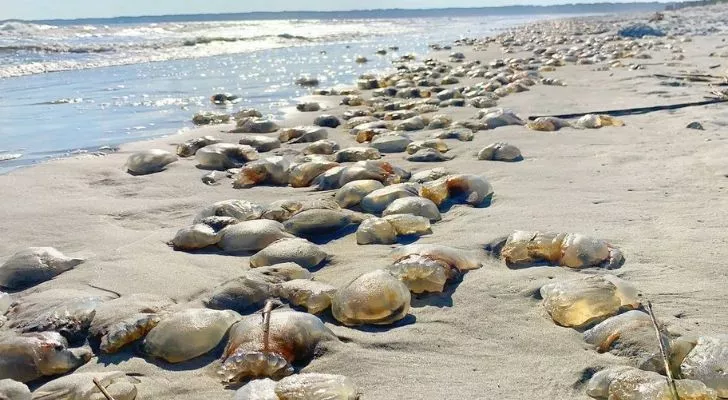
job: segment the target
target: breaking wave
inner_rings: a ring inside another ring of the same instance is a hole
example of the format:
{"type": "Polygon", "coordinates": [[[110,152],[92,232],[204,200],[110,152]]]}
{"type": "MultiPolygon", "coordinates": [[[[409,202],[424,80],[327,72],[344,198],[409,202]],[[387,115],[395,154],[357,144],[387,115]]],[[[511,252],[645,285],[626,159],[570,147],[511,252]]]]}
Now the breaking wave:
{"type": "Polygon", "coordinates": [[[357,40],[369,37],[388,35],[419,29],[400,20],[396,22],[385,20],[342,20],[328,21],[274,20],[263,21],[171,22],[166,23],[93,25],[46,25],[12,21],[0,23],[0,79],[19,76],[80,69],[84,69],[242,53],[276,48],[319,43],[357,40]]]}

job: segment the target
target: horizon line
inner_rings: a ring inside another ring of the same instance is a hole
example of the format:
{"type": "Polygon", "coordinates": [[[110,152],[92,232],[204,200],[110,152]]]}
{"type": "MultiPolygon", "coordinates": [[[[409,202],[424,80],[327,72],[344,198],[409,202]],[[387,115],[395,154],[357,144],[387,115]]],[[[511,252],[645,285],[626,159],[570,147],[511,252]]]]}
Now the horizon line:
{"type": "Polygon", "coordinates": [[[434,11],[457,10],[482,10],[512,8],[552,8],[570,6],[626,5],[672,4],[681,3],[683,1],[665,0],[661,0],[639,1],[633,0],[626,2],[605,1],[585,2],[577,2],[542,5],[534,4],[516,4],[496,6],[470,7],[445,7],[423,8],[385,8],[363,9],[337,10],[298,10],[264,11],[225,12],[217,13],[195,13],[173,14],[126,15],[122,15],[107,17],[54,18],[34,19],[12,19],[0,20],[0,23],[11,22],[16,22],[35,23],[40,22],[63,21],[106,20],[128,18],[152,18],[175,17],[210,16],[252,15],[261,14],[267,15],[300,13],[303,14],[321,14],[344,13],[369,12],[404,11],[434,11]]]}

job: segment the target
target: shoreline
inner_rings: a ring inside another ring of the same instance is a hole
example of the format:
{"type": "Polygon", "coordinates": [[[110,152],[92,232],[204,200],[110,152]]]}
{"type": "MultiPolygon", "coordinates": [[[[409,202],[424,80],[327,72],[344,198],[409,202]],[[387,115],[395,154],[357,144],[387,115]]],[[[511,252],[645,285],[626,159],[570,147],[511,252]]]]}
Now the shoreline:
{"type": "MultiPolygon", "coordinates": [[[[622,250],[627,260],[623,267],[611,272],[639,287],[645,299],[652,300],[662,321],[688,334],[723,334],[728,323],[723,261],[728,255],[724,232],[728,218],[728,165],[723,156],[728,149],[728,136],[721,132],[728,120],[722,104],[622,117],[627,126],[585,130],[567,128],[554,132],[537,132],[517,125],[476,132],[473,142],[447,140],[453,160],[441,163],[417,163],[404,160],[405,153],[386,154],[383,159],[414,172],[443,166],[454,173],[483,174],[496,190],[492,204],[484,208],[454,206],[416,243],[436,243],[479,252],[489,241],[517,230],[577,232],[605,239],[622,250]],[[509,141],[523,151],[524,161],[513,163],[478,161],[474,154],[489,143],[509,141]],[[706,130],[688,130],[686,124],[700,120],[706,130]]],[[[196,169],[194,158],[179,160],[160,173],[132,177],[121,168],[134,151],[157,148],[173,151],[175,144],[208,134],[236,143],[244,134],[229,134],[232,124],[195,128],[183,133],[120,145],[119,150],[102,157],[85,156],[59,159],[0,175],[0,186],[13,189],[0,192],[2,230],[11,233],[0,245],[0,262],[27,246],[53,246],[68,255],[88,257],[88,262],[16,296],[51,289],[89,290],[91,285],[122,294],[151,293],[172,297],[179,309],[198,304],[201,295],[247,270],[248,258],[213,252],[173,252],[166,244],[202,207],[225,199],[243,199],[264,205],[280,199],[329,198],[333,193],[262,185],[249,189],[233,189],[228,178],[215,187],[203,184],[199,178],[208,171],[196,169]]],[[[576,272],[561,267],[507,268],[500,260],[483,257],[483,267],[468,273],[441,295],[412,296],[413,323],[377,328],[351,329],[335,322],[328,313],[322,317],[333,333],[347,340],[339,348],[312,361],[301,371],[340,374],[350,377],[363,392],[362,399],[483,398],[542,398],[587,399],[580,374],[590,368],[625,364],[621,358],[587,349],[578,331],[554,325],[533,294],[542,284],[603,271],[576,272]]],[[[521,117],[693,101],[708,93],[707,85],[666,86],[654,74],[676,75],[680,70],[710,71],[708,66],[719,62],[723,73],[728,62],[707,55],[723,44],[724,34],[692,37],[692,42],[660,38],[684,49],[679,54],[657,45],[644,49],[653,59],[627,59],[624,63],[643,63],[646,69],[613,68],[597,72],[598,65],[566,65],[541,75],[564,80],[568,86],[536,85],[498,100],[498,107],[514,110],[521,117]],[[670,59],[682,53],[683,61],[670,59]]],[[[130,349],[116,355],[95,358],[77,371],[94,372],[113,369],[140,374],[137,399],[168,399],[233,398],[235,392],[222,386],[210,371],[218,352],[176,366],[151,360],[130,349]]],[[[350,234],[321,245],[333,260],[315,273],[316,279],[339,288],[361,273],[387,265],[391,245],[359,246],[350,234]]],[[[338,105],[338,97],[306,97],[332,106],[321,112],[286,114],[281,127],[308,125],[321,113],[341,116],[348,108],[338,105]]],[[[451,52],[464,52],[465,61],[531,57],[529,50],[506,53],[494,42],[485,52],[457,46],[451,52]]],[[[480,110],[472,107],[447,107],[434,112],[460,120],[474,120],[480,110]]],[[[344,128],[327,130],[341,148],[360,146],[344,128]]],[[[728,7],[687,11],[685,19],[711,12],[728,13],[728,7]]],[[[464,78],[444,88],[470,85],[484,80],[464,78]]],[[[432,131],[411,132],[412,139],[428,138],[432,131]]],[[[427,57],[447,58],[449,52],[431,52],[427,57]]],[[[283,146],[301,151],[305,144],[283,146]]]]}

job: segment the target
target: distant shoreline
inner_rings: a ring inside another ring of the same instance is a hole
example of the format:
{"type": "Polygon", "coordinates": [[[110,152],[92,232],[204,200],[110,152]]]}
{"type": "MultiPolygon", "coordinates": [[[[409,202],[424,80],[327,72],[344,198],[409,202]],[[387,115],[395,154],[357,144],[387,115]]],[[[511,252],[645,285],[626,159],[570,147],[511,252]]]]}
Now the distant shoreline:
{"type": "Polygon", "coordinates": [[[77,24],[132,23],[170,22],[264,20],[299,19],[303,20],[320,19],[367,19],[390,18],[411,18],[435,16],[441,17],[490,16],[532,15],[555,14],[593,14],[636,12],[651,12],[664,10],[677,2],[654,2],[614,3],[609,2],[593,3],[581,3],[539,6],[535,5],[520,5],[493,7],[435,8],[431,9],[401,9],[403,8],[342,11],[294,11],[226,13],[169,15],[127,16],[96,18],[27,20],[13,19],[0,21],[0,23],[17,22],[70,25],[77,24]]]}

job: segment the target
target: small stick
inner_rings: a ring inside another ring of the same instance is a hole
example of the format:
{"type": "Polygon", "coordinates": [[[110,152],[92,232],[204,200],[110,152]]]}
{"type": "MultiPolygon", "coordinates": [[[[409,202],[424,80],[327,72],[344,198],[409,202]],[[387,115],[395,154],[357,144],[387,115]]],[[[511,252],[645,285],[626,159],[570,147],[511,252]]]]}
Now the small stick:
{"type": "Polygon", "coordinates": [[[655,316],[653,312],[652,305],[648,300],[646,309],[651,318],[652,323],[656,333],[659,346],[660,350],[664,363],[668,384],[670,388],[671,393],[673,400],[680,400],[678,392],[672,373],[670,366],[666,349],[662,337],[661,332],[659,327],[655,316]]]}
{"type": "Polygon", "coordinates": [[[269,342],[270,320],[270,316],[274,306],[273,302],[269,299],[266,303],[264,308],[262,312],[263,320],[263,351],[266,355],[269,351],[269,342]]]}
{"type": "Polygon", "coordinates": [[[108,400],[115,400],[100,383],[97,378],[93,378],[92,381],[101,392],[104,397],[108,400]]]}

